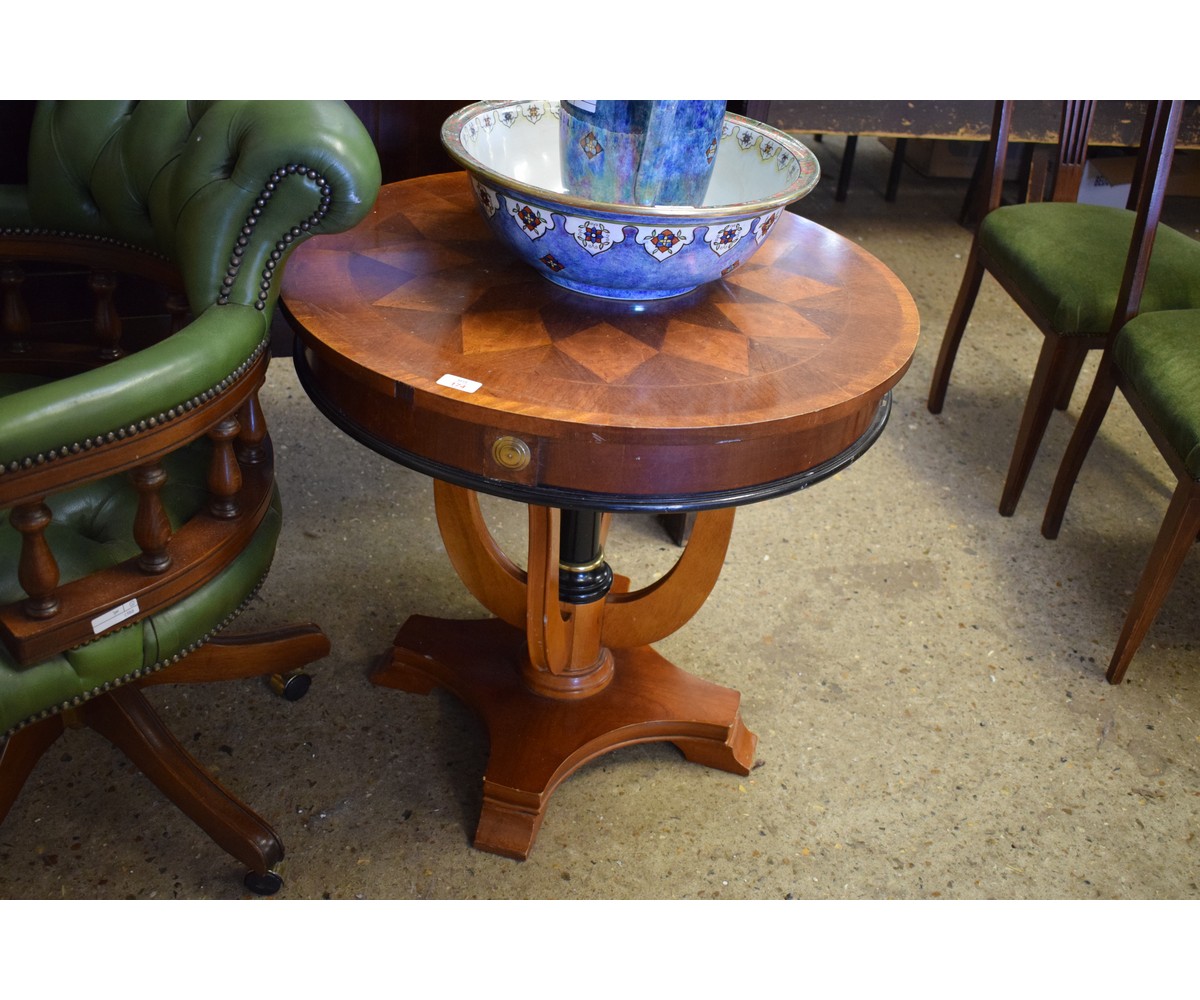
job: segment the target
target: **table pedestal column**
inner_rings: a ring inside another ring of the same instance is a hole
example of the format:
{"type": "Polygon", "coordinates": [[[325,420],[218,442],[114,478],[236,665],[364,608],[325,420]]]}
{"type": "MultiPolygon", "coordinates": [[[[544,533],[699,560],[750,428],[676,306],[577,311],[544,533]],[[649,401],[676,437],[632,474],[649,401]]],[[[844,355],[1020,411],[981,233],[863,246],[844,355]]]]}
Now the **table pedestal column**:
{"type": "Polygon", "coordinates": [[[413,616],[398,631],[391,656],[371,675],[375,684],[423,694],[438,686],[455,694],[481,717],[491,741],[475,847],[522,860],[531,850],[552,792],[570,773],[609,750],[642,742],[673,742],[690,761],[739,774],[749,774],[757,739],[740,720],[738,691],[687,674],[648,646],[675,631],[699,609],[717,580],[732,527],[733,509],[699,514],[689,542],[672,570],[649,588],[630,593],[619,579],[614,587],[600,547],[604,530],[591,514],[530,507],[529,572],[522,572],[503,555],[484,525],[475,493],[438,482],[436,492],[439,523],[449,556],[464,583],[496,618],[465,621],[413,616]],[[588,534],[597,541],[588,552],[588,534]]]}

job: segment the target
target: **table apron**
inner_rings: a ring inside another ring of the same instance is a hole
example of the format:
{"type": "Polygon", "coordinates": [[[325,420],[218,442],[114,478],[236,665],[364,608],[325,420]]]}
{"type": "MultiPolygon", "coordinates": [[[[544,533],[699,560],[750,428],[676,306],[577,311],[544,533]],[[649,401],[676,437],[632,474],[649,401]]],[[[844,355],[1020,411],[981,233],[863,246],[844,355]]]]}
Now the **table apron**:
{"type": "Polygon", "coordinates": [[[297,340],[295,362],[303,387],[326,416],[356,439],[396,462],[446,482],[521,502],[572,509],[671,511],[714,509],[761,501],[806,488],[848,466],[873,444],[886,424],[891,404],[891,391],[862,398],[840,418],[821,422],[818,427],[755,425],[755,437],[737,438],[726,428],[714,428],[710,434],[691,429],[683,433],[637,431],[640,439],[631,441],[581,425],[573,436],[544,437],[519,427],[460,419],[417,405],[414,394],[407,399],[371,392],[338,367],[326,364],[297,340]],[[528,463],[522,468],[505,468],[499,460],[497,443],[517,436],[528,449],[528,463]]]}

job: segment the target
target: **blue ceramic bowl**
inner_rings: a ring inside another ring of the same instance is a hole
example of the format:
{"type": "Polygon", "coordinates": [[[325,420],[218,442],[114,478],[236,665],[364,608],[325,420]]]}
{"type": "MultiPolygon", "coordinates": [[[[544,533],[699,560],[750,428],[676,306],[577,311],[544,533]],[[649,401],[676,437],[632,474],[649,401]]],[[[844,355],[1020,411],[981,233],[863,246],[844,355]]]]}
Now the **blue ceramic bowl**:
{"type": "Polygon", "coordinates": [[[592,201],[567,193],[562,181],[559,142],[559,106],[557,101],[504,101],[475,103],[450,116],[442,126],[442,142],[451,156],[468,171],[480,211],[497,237],[549,280],[575,291],[607,298],[639,300],[672,297],[722,277],[745,262],[764,243],[785,207],[809,193],[819,179],[819,166],[811,151],[788,134],[738,115],[727,114],[711,180],[702,206],[638,206],[592,201]]]}

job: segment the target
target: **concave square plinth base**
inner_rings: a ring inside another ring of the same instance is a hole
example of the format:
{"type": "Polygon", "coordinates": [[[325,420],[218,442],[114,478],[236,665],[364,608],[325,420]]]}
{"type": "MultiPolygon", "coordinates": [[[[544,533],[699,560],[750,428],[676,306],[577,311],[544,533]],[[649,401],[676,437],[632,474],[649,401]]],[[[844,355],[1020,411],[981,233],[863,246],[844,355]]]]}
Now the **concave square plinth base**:
{"type": "Polygon", "coordinates": [[[397,633],[392,656],[371,675],[374,684],[422,694],[439,685],[454,694],[481,716],[490,737],[490,754],[484,781],[483,805],[474,843],[477,848],[523,861],[529,855],[553,790],[580,766],[610,750],[642,742],[665,741],[674,743],[688,760],[741,775],[750,773],[757,739],[740,721],[739,692],[689,675],[648,647],[612,650],[615,660],[614,678],[601,692],[580,700],[560,700],[536,695],[522,683],[519,667],[526,648],[526,633],[498,619],[458,621],[413,615],[397,633]]]}

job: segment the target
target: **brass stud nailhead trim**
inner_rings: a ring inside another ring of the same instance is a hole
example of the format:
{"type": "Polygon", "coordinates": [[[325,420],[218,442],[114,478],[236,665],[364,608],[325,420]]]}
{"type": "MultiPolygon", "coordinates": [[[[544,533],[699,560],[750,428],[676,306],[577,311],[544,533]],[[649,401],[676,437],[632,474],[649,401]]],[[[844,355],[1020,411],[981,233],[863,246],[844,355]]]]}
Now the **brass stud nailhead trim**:
{"type": "Polygon", "coordinates": [[[300,164],[290,164],[274,171],[260,193],[248,215],[232,250],[228,267],[222,280],[217,302],[221,305],[228,304],[230,291],[235,283],[246,248],[268,202],[282,181],[289,175],[299,175],[313,181],[319,186],[321,198],[318,206],[312,215],[292,227],[278,240],[262,271],[257,300],[254,304],[259,311],[265,310],[276,269],[291,243],[319,224],[332,205],[332,188],[316,170],[300,164]]]}
{"type": "Polygon", "coordinates": [[[0,236],[9,237],[29,237],[83,240],[116,247],[121,249],[134,251],[159,260],[170,262],[170,258],[161,253],[111,236],[39,227],[3,226],[0,230],[0,236]]]}
{"type": "Polygon", "coordinates": [[[267,348],[268,340],[264,339],[244,361],[229,375],[225,377],[214,387],[203,391],[196,396],[157,415],[144,418],[139,422],[69,444],[36,455],[10,461],[7,465],[0,464],[0,474],[13,473],[52,461],[58,458],[118,441],[168,422],[217,397],[239,381],[267,348]]]}

